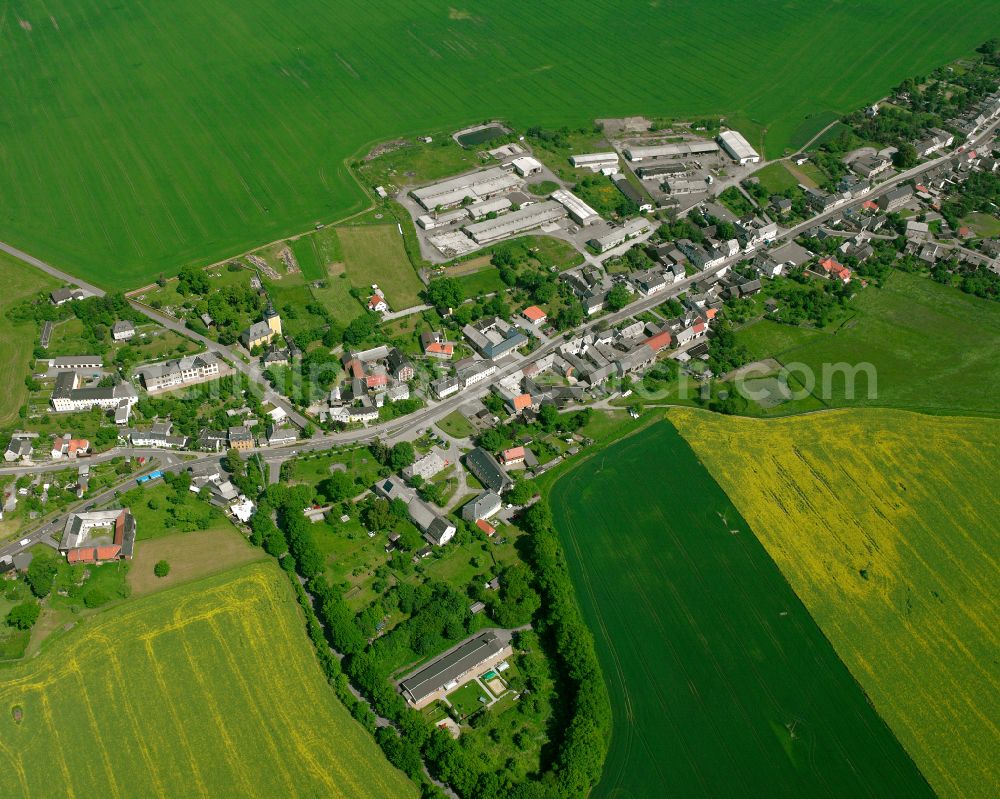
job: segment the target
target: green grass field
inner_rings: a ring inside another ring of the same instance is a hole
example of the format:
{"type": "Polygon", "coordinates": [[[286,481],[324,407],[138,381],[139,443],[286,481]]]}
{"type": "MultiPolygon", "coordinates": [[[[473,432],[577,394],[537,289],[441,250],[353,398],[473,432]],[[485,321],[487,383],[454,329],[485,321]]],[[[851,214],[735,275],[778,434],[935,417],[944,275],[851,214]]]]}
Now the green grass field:
{"type": "Polygon", "coordinates": [[[994,354],[1000,349],[1000,306],[913,274],[895,273],[883,289],[869,288],[861,292],[853,303],[858,313],[843,324],[820,330],[792,327],[762,319],[739,331],[738,337],[756,359],[774,357],[786,365],[803,364],[817,376],[814,394],[828,406],[888,406],[935,413],[1000,413],[1000,367],[994,354]],[[875,368],[877,396],[868,398],[868,380],[863,373],[855,380],[855,398],[850,400],[844,375],[831,374],[829,396],[822,392],[823,364],[870,364],[875,368]]]}
{"type": "Polygon", "coordinates": [[[768,165],[753,175],[759,179],[762,186],[772,194],[778,194],[790,188],[794,188],[800,181],[791,173],[783,162],[779,162],[768,165]]]}
{"type": "Polygon", "coordinates": [[[395,225],[377,224],[352,226],[338,228],[338,236],[342,248],[347,278],[353,286],[364,289],[376,284],[383,290],[392,310],[402,310],[421,303],[418,293],[424,288],[405,253],[403,241],[395,225]]]}
{"type": "Polygon", "coordinates": [[[969,0],[942,13],[934,0],[823,3],[815,0],[793,4],[769,3],[750,19],[741,0],[626,4],[604,0],[588,5],[585,24],[568,27],[564,6],[553,3],[462,9],[440,0],[416,4],[393,0],[368,8],[362,19],[347,0],[302,0],[291,9],[275,0],[235,6],[215,0],[176,0],[169,5],[82,6],[69,0],[26,0],[3,16],[0,33],[5,68],[0,75],[4,148],[0,161],[2,238],[104,286],[134,287],[186,263],[209,263],[356,212],[367,202],[344,164],[377,142],[504,116],[517,126],[589,125],[592,118],[639,113],[655,116],[727,115],[755,135],[765,127],[769,154],[781,152],[802,129],[808,115],[852,110],[906,78],[964,54],[1000,30],[993,0],[969,0]],[[671,75],[670,81],[649,81],[648,75],[671,75]],[[815,57],[835,46],[836,58],[815,57]]]}
{"type": "Polygon", "coordinates": [[[593,799],[731,795],[736,785],[745,796],[932,796],[930,788],[882,721],[735,508],[673,427],[663,421],[602,451],[558,479],[549,496],[586,621],[592,629],[612,701],[614,726],[608,761],[593,799]]]}
{"type": "Polygon", "coordinates": [[[862,409],[765,422],[689,411],[670,411],[670,417],[738,507],[830,641],[935,789],[943,797],[995,797],[1000,745],[995,723],[1000,714],[997,617],[1000,607],[996,579],[1000,546],[1000,501],[996,489],[997,463],[1000,459],[1000,420],[979,418],[939,418],[883,409],[862,409]]]}
{"type": "Polygon", "coordinates": [[[9,424],[17,418],[17,412],[27,396],[27,390],[24,381],[39,333],[38,326],[30,322],[12,325],[6,317],[6,311],[21,300],[43,290],[51,290],[59,286],[58,282],[44,273],[0,251],[0,278],[3,284],[3,292],[0,298],[0,379],[5,388],[0,399],[0,427],[9,424]]]}
{"type": "Polygon", "coordinates": [[[130,797],[281,796],[416,798],[416,788],[386,762],[375,743],[350,716],[323,678],[286,576],[269,563],[254,564],[127,603],[96,617],[42,651],[39,657],[5,671],[0,696],[4,710],[0,752],[6,796],[130,797]]]}

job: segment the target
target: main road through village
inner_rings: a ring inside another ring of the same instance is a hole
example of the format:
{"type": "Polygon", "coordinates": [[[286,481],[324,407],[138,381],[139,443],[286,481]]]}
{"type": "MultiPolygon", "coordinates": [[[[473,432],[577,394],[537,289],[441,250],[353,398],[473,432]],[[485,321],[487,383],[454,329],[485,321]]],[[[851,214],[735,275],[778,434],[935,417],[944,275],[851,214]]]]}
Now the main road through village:
{"type": "MultiPolygon", "coordinates": [[[[485,396],[493,386],[525,365],[554,351],[562,342],[562,337],[555,337],[527,356],[515,356],[509,364],[474,389],[428,406],[401,419],[376,424],[363,429],[321,434],[283,447],[258,448],[248,451],[248,457],[259,456],[266,464],[277,464],[299,453],[323,450],[382,437],[389,443],[413,437],[418,429],[431,425],[461,406],[485,396]]],[[[261,387],[264,398],[284,410],[301,429],[309,422],[287,400],[272,389],[257,366],[249,364],[233,350],[189,329],[179,321],[133,300],[133,308],[164,326],[201,343],[261,387]]],[[[847,209],[872,199],[944,163],[958,159],[988,139],[1000,124],[998,119],[953,153],[931,160],[899,174],[874,188],[867,194],[780,232],[774,243],[789,241],[847,209]]],[[[87,459],[89,463],[98,463],[123,455],[154,459],[156,468],[168,470],[187,468],[197,471],[214,468],[221,460],[219,453],[202,454],[190,459],[161,451],[121,446],[87,459]]],[[[636,300],[618,312],[602,317],[601,324],[614,324],[628,317],[651,309],[687,290],[691,285],[728,268],[747,256],[740,254],[671,286],[667,290],[636,300]]],[[[27,264],[94,295],[103,296],[104,291],[1,241],[0,249],[27,264]]],[[[58,516],[21,535],[21,540],[0,547],[0,556],[12,555],[39,542],[52,543],[51,536],[59,531],[58,516]]],[[[67,469],[65,462],[29,466],[0,467],[0,474],[22,475],[67,469]]],[[[67,514],[83,506],[110,500],[116,492],[135,482],[135,475],[95,496],[65,509],[67,514]]],[[[590,328],[586,321],[577,332],[586,333],[590,328]]],[[[613,257],[614,251],[602,257],[613,257]]]]}

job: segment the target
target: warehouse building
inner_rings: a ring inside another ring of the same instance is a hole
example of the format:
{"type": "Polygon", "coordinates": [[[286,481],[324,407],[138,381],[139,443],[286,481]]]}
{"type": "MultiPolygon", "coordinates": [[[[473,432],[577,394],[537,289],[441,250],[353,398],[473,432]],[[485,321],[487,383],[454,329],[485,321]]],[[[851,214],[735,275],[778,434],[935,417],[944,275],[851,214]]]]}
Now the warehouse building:
{"type": "Polygon", "coordinates": [[[600,237],[588,241],[589,245],[594,247],[601,253],[606,252],[623,243],[629,239],[647,232],[652,228],[652,224],[646,218],[636,218],[600,237]]]}
{"type": "Polygon", "coordinates": [[[516,172],[522,177],[526,177],[540,173],[542,170],[542,164],[536,159],[530,156],[523,156],[513,159],[511,164],[516,172]]]}
{"type": "Polygon", "coordinates": [[[632,185],[624,175],[620,175],[613,178],[618,189],[623,195],[637,206],[641,212],[648,212],[653,210],[653,205],[636,187],[632,185]]]}
{"type": "Polygon", "coordinates": [[[508,213],[499,218],[471,224],[464,228],[467,234],[478,244],[487,244],[511,236],[517,235],[546,224],[558,221],[566,216],[566,211],[560,203],[552,201],[547,201],[508,213]]]}
{"type": "Polygon", "coordinates": [[[521,184],[520,178],[500,167],[493,167],[412,190],[411,195],[427,210],[433,210],[438,207],[447,208],[459,205],[467,198],[473,201],[486,200],[513,189],[518,188],[521,184]]]}
{"type": "Polygon", "coordinates": [[[728,130],[720,133],[717,140],[733,160],[742,165],[760,163],[760,156],[743,135],[736,131],[728,130]]]}
{"type": "Polygon", "coordinates": [[[562,205],[573,221],[582,226],[587,226],[601,219],[599,214],[581,199],[567,190],[560,189],[552,193],[551,199],[562,205]]]}
{"type": "Polygon", "coordinates": [[[470,218],[475,221],[479,221],[484,219],[490,214],[500,214],[509,210],[512,206],[512,202],[507,195],[490,199],[472,203],[465,210],[470,218]]]}
{"type": "Polygon", "coordinates": [[[577,168],[586,168],[596,172],[612,169],[617,173],[619,166],[619,157],[617,153],[613,152],[605,152],[575,155],[570,158],[571,164],[577,168]]]}
{"type": "Polygon", "coordinates": [[[629,160],[634,162],[652,158],[670,158],[691,157],[714,154],[719,151],[719,146],[715,142],[707,141],[694,141],[650,146],[632,146],[625,149],[625,155],[629,160]]]}
{"type": "Polygon", "coordinates": [[[664,190],[671,195],[679,195],[706,192],[708,189],[708,184],[703,180],[693,180],[682,178],[668,179],[663,185],[664,190]]]}
{"type": "Polygon", "coordinates": [[[685,175],[690,171],[687,165],[680,163],[662,164],[651,166],[639,167],[636,171],[637,176],[642,180],[652,180],[674,176],[680,176],[685,175]]]}

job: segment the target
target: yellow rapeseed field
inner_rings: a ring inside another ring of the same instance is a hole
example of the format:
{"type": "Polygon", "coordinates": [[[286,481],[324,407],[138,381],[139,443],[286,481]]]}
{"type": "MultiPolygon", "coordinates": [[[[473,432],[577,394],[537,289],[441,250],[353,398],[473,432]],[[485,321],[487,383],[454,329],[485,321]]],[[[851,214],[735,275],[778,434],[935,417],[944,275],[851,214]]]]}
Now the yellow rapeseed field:
{"type": "Polygon", "coordinates": [[[834,412],[769,421],[719,416],[691,410],[670,410],[669,417],[733,501],[937,793],[943,797],[994,797],[1000,793],[1000,583],[1000,422],[994,419],[929,417],[905,412],[872,409],[834,412]]]}
{"type": "Polygon", "coordinates": [[[85,622],[83,628],[58,639],[37,658],[0,674],[0,796],[128,799],[135,797],[306,797],[341,799],[417,797],[415,786],[385,760],[372,738],[354,721],[323,678],[286,576],[271,563],[257,563],[131,602],[85,622]]]}

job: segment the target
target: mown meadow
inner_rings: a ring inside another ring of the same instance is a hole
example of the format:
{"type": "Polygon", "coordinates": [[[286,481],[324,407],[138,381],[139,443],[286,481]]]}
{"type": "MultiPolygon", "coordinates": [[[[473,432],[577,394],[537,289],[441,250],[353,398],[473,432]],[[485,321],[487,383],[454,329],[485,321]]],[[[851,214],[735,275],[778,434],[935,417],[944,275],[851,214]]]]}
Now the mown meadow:
{"type": "Polygon", "coordinates": [[[930,788],[865,696],[743,518],[674,428],[662,420],[594,455],[554,483],[549,496],[554,521],[562,539],[584,617],[593,632],[614,712],[611,748],[594,798],[740,795],[753,796],[932,796],[930,788]]]}
{"type": "Polygon", "coordinates": [[[1000,421],[985,418],[935,417],[882,409],[843,411],[771,421],[719,416],[678,409],[668,415],[745,518],[831,643],[940,797],[995,797],[1000,749],[997,651],[1000,647],[996,621],[1000,614],[997,574],[1000,569],[1000,498],[997,494],[997,464],[1000,460],[1000,421]]]}
{"type": "Polygon", "coordinates": [[[401,798],[418,796],[413,784],[387,763],[372,739],[349,714],[325,680],[303,629],[303,620],[286,576],[272,564],[257,563],[129,602],[98,616],[54,642],[35,659],[2,672],[0,756],[4,797],[110,797],[297,796],[401,798]]]}
{"type": "Polygon", "coordinates": [[[0,238],[106,287],[133,288],[189,263],[213,262],[359,211],[367,202],[346,165],[375,143],[501,116],[518,126],[590,125],[593,118],[642,113],[652,117],[725,116],[773,154],[800,145],[838,113],[878,97],[897,82],[965,54],[999,30],[993,0],[971,0],[943,9],[935,0],[756,3],[751,11],[742,0],[624,3],[601,0],[577,9],[552,1],[471,7],[438,0],[392,0],[359,8],[345,0],[303,0],[291,5],[273,0],[235,5],[217,0],[181,0],[152,4],[24,0],[0,17],[0,128],[4,132],[0,158],[0,238]]]}

